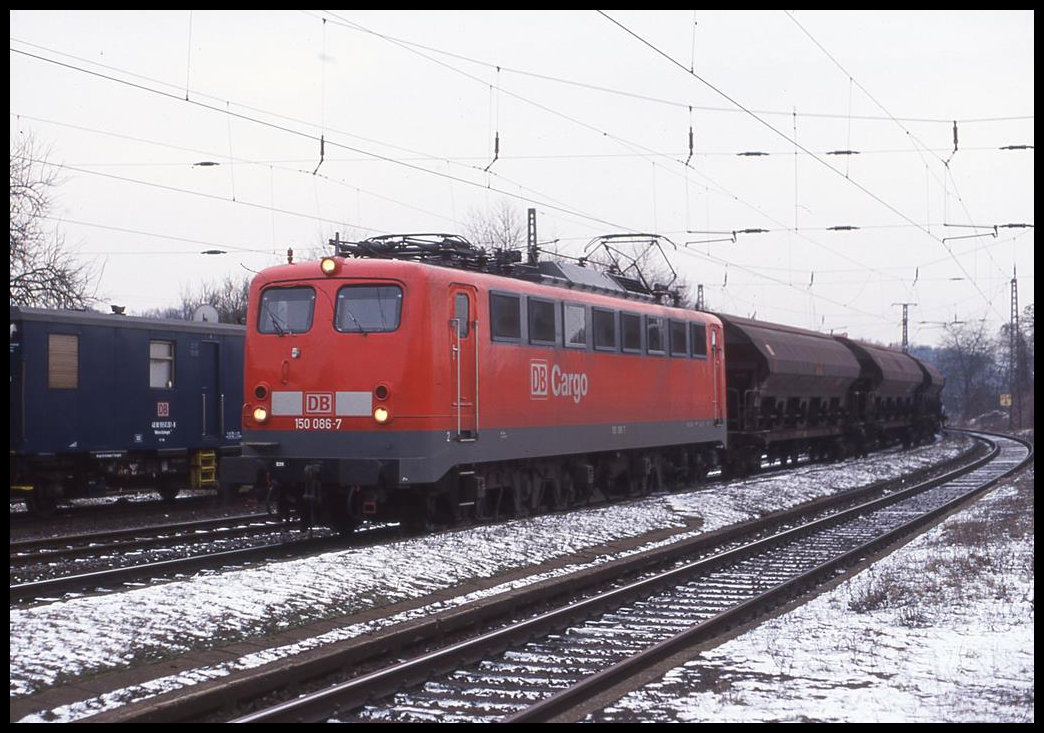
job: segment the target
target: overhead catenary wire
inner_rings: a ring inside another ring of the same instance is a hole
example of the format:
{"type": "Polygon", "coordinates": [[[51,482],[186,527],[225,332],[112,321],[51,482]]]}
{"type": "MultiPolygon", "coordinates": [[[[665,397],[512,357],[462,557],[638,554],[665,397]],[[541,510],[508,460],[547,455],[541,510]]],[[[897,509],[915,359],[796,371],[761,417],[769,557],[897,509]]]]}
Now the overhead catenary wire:
{"type": "MultiPolygon", "coordinates": [[[[796,19],[791,11],[785,11],[787,15],[802,32],[845,74],[851,84],[856,84],[864,94],[894,122],[905,134],[910,139],[917,143],[919,149],[930,152],[929,148],[925,145],[903,125],[901,121],[896,117],[867,90],[863,85],[858,83],[854,78],[800,22],[796,19]]],[[[942,164],[944,171],[943,185],[944,189],[944,206],[945,204],[946,182],[953,180],[950,165],[951,161],[958,150],[958,120],[952,120],[952,128],[953,148],[948,157],[944,160],[939,156],[935,156],[942,164]]],[[[954,256],[947,243],[950,238],[937,238],[929,229],[925,231],[941,243],[950,253],[955,262],[963,270],[963,265],[954,256]]],[[[985,293],[979,290],[981,296],[985,299],[988,306],[994,308],[993,301],[987,297],[985,293]]],[[[993,263],[1000,269],[999,264],[993,263]]],[[[958,192],[958,199],[962,200],[958,192]]]]}
{"type": "MultiPolygon", "coordinates": [[[[418,48],[441,55],[492,69],[496,67],[507,73],[629,98],[682,108],[692,106],[694,110],[727,113],[740,113],[746,111],[731,107],[723,107],[703,105],[694,105],[680,99],[666,99],[631,91],[614,88],[507,66],[393,36],[375,31],[353,21],[348,21],[335,15],[336,22],[349,29],[368,34],[399,45],[418,48]]],[[[951,118],[877,116],[873,115],[855,115],[820,112],[803,112],[801,116],[826,119],[848,119],[870,121],[897,121],[915,123],[951,123],[951,118]]],[[[990,123],[1033,119],[1032,115],[961,118],[962,124],[990,123]]],[[[791,111],[751,108],[754,113],[765,115],[791,116],[791,111]]],[[[695,71],[694,61],[691,71],[695,71]]]]}
{"type": "MultiPolygon", "coordinates": [[[[812,231],[812,229],[805,227],[795,227],[792,229],[799,229],[802,231],[812,231]]],[[[445,173],[449,173],[449,167],[448,162],[445,168],[445,173]]],[[[320,145],[322,146],[323,142],[323,138],[324,137],[320,136],[320,145]]],[[[790,229],[788,228],[783,228],[779,230],[782,231],[790,231],[790,229]]],[[[701,151],[700,155],[701,154],[704,155],[708,154],[707,151],[701,151]]],[[[368,160],[370,158],[369,157],[364,151],[364,156],[366,156],[368,160]]],[[[798,155],[802,156],[806,154],[802,152],[798,155]]],[[[695,33],[695,23],[694,25],[694,35],[695,33]]],[[[842,225],[839,225],[838,228],[839,230],[842,225]]],[[[801,117],[802,117],[806,116],[802,114],[801,117]]],[[[570,213],[577,213],[574,211],[570,213]]],[[[851,116],[849,116],[849,119],[851,119],[851,116]]],[[[685,180],[688,181],[687,177],[685,180]]],[[[487,161],[482,161],[483,163],[487,161]]],[[[912,224],[908,226],[913,226],[912,224]]],[[[192,95],[195,96],[195,93],[192,95]]],[[[499,125],[496,126],[499,128],[499,125]]],[[[806,142],[808,141],[804,141],[802,142],[806,142]]],[[[690,152],[691,154],[691,150],[690,148],[690,152]]],[[[499,132],[499,130],[496,131],[499,132]]],[[[830,229],[829,226],[828,229],[830,229]]],[[[695,16],[695,11],[694,14],[695,16]]],[[[331,160],[333,159],[332,157],[331,160]]]]}
{"type": "MultiPolygon", "coordinates": [[[[897,215],[920,229],[931,238],[946,247],[945,243],[909,216],[855,180],[847,177],[820,157],[813,154],[796,140],[788,138],[786,134],[758,116],[757,114],[699,75],[689,71],[688,73],[719,95],[749,114],[753,118],[776,134],[790,141],[810,155],[812,159],[849,181],[861,191],[897,215]]],[[[598,13],[671,63],[684,69],[679,62],[656,46],[603,11],[598,9],[598,13]]],[[[979,292],[984,302],[990,307],[994,307],[992,301],[972,279],[972,284],[979,292]]],[[[955,264],[970,278],[964,265],[954,258],[955,264]]]]}
{"type": "MultiPolygon", "coordinates": [[[[338,142],[325,141],[336,147],[365,155],[370,158],[399,165],[420,172],[442,178],[447,178],[468,185],[486,189],[535,204],[544,208],[572,214],[596,223],[600,223],[614,229],[628,229],[625,226],[597,217],[570,210],[564,207],[531,198],[516,196],[513,192],[448,174],[375,152],[338,142]]],[[[315,136],[288,126],[278,124],[242,113],[230,110],[222,110],[218,106],[200,101],[196,99],[182,100],[167,92],[151,88],[139,83],[120,79],[52,59],[23,52],[25,55],[115,82],[127,85],[140,90],[173,99],[179,102],[226,114],[270,128],[304,138],[315,140],[315,136]]],[[[433,155],[427,160],[436,160],[433,155]]]]}

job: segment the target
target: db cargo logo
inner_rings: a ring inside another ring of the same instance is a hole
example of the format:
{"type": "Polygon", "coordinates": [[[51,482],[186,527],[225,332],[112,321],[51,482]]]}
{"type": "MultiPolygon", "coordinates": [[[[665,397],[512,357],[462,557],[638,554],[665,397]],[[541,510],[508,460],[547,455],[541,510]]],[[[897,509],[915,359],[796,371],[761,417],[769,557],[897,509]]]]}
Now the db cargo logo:
{"type": "Polygon", "coordinates": [[[532,360],[530,366],[530,387],[531,397],[535,399],[548,399],[548,365],[546,361],[532,360]]]}
{"type": "Polygon", "coordinates": [[[333,393],[305,393],[305,414],[331,414],[333,411],[333,393]]]}
{"type": "Polygon", "coordinates": [[[550,368],[547,361],[539,360],[531,360],[530,367],[530,393],[532,399],[548,399],[550,395],[557,397],[571,398],[574,403],[579,404],[583,397],[587,396],[589,389],[589,381],[586,373],[573,373],[565,372],[557,364],[550,368]]]}

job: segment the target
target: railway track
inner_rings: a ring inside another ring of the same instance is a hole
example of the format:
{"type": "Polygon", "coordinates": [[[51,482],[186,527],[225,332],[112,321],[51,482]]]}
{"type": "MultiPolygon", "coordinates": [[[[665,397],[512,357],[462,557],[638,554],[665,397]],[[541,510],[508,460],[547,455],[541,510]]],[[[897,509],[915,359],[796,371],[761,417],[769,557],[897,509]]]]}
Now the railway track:
{"type": "MultiPolygon", "coordinates": [[[[128,586],[165,581],[208,568],[226,568],[303,555],[343,547],[345,539],[328,530],[303,530],[285,525],[263,514],[61,537],[50,540],[34,540],[11,543],[11,571],[10,600],[12,604],[36,601],[50,601],[67,594],[94,594],[119,592],[128,586]],[[41,567],[47,567],[48,576],[29,580],[14,580],[39,572],[41,567]],[[174,553],[177,557],[161,559],[174,553]]],[[[396,532],[386,527],[375,527],[361,532],[350,540],[353,545],[385,541],[396,532]]]]}
{"type": "Polygon", "coordinates": [[[845,514],[818,501],[743,525],[606,562],[597,561],[570,574],[488,594],[471,602],[338,644],[294,661],[265,666],[178,694],[165,695],[88,718],[92,721],[229,720],[249,721],[474,719],[553,720],[620,676],[663,655],[676,645],[695,643],[700,634],[717,634],[806,588],[870,552],[871,543],[886,543],[913,529],[912,521],[924,522],[962,501],[1031,453],[1003,442],[1004,450],[965,478],[951,476],[943,484],[898,490],[895,486],[878,486],[831,499],[833,505],[860,503],[846,512],[867,515],[871,493],[891,507],[873,510],[880,516],[903,518],[894,528],[864,530],[879,540],[856,534],[856,547],[841,551],[801,550],[814,559],[796,562],[793,543],[808,543],[806,535],[826,533],[844,520],[845,514]],[[676,595],[656,602],[662,588],[682,588],[693,584],[703,611],[688,607],[681,615],[698,630],[680,629],[678,613],[655,610],[690,604],[676,595]],[[533,669],[528,686],[493,683],[488,670],[515,670],[501,679],[524,680],[517,666],[533,669]],[[919,491],[937,495],[933,509],[899,508],[919,491]],[[629,622],[635,628],[619,635],[629,642],[616,647],[606,629],[624,629],[629,622]],[[750,582],[750,577],[772,577],[771,590],[750,582]],[[258,710],[258,706],[282,697],[295,700],[258,710]],[[369,701],[383,696],[384,704],[367,706],[369,701]],[[570,678],[578,669],[588,673],[581,679],[570,678]],[[540,669],[534,659],[539,653],[546,660],[540,669]],[[710,596],[719,596],[716,605],[706,603],[710,596]],[[356,676],[344,682],[346,668],[356,676]],[[388,658],[409,658],[389,665],[388,658]],[[580,638],[580,646],[562,647],[580,638]]]}
{"type": "Polygon", "coordinates": [[[9,544],[12,565],[62,560],[121,551],[138,550],[184,540],[197,538],[201,535],[218,534],[225,536],[242,536],[259,530],[276,526],[277,522],[268,513],[253,513],[212,519],[153,525],[123,529],[117,529],[32,539],[12,540],[9,544]]]}
{"type": "Polygon", "coordinates": [[[208,568],[226,568],[298,556],[330,549],[340,544],[335,537],[309,537],[275,541],[238,549],[204,552],[181,558],[134,564],[127,566],[72,574],[10,585],[10,604],[30,602],[51,602],[69,594],[95,594],[116,593],[130,586],[157,583],[178,578],[208,568]]]}
{"type": "MultiPolygon", "coordinates": [[[[239,565],[336,548],[338,544],[330,531],[322,528],[303,532],[296,521],[289,524],[278,521],[270,512],[226,516],[214,519],[157,524],[53,537],[13,540],[10,544],[10,603],[38,600],[50,601],[65,594],[117,592],[129,585],[163,581],[210,567],[239,565]]],[[[376,525],[356,531],[359,537],[345,541],[346,546],[379,542],[397,536],[389,527],[376,525]]],[[[785,465],[764,463],[758,475],[766,476],[789,469],[785,465]]],[[[634,500],[625,496],[612,498],[601,497],[594,502],[608,504],[634,500]]],[[[709,488],[727,480],[716,472],[707,478],[709,488]]],[[[799,465],[816,465],[807,455],[799,465]]],[[[456,529],[472,525],[472,521],[457,523],[456,529]]],[[[105,515],[108,522],[119,521],[119,516],[105,515]]]]}
{"type": "Polygon", "coordinates": [[[677,567],[655,573],[622,587],[609,590],[446,648],[392,664],[363,677],[238,718],[236,722],[426,722],[548,722],[599,695],[626,677],[692,644],[703,643],[842,572],[844,568],[915,531],[980,492],[1027,460],[1032,451],[1017,441],[997,437],[995,451],[975,469],[917,485],[820,518],[801,521],[794,526],[677,567]]]}
{"type": "Polygon", "coordinates": [[[49,516],[40,516],[29,511],[24,501],[11,501],[10,522],[21,531],[29,531],[36,527],[52,528],[99,517],[133,519],[134,517],[159,511],[167,512],[190,511],[220,505],[220,500],[211,492],[184,495],[171,500],[162,499],[157,492],[130,492],[120,495],[111,495],[88,500],[74,499],[60,502],[49,516]]]}

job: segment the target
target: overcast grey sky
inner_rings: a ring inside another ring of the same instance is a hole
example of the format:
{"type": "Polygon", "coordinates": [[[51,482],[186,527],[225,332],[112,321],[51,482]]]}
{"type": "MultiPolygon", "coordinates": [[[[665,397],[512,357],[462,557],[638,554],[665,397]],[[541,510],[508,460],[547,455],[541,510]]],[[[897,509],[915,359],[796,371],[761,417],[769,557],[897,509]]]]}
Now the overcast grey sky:
{"type": "Polygon", "coordinates": [[[1033,245],[1033,226],[1034,11],[584,11],[11,11],[11,138],[31,134],[60,171],[53,222],[80,257],[105,266],[98,294],[132,312],[175,304],[184,290],[285,261],[286,249],[317,252],[335,232],[356,237],[409,232],[462,232],[470,217],[508,202],[524,223],[526,208],[536,208],[539,239],[563,253],[579,256],[592,238],[605,233],[652,232],[667,236],[670,263],[688,285],[702,284],[710,309],[885,342],[901,340],[902,303],[908,303],[911,342],[936,345],[946,322],[984,319],[991,332],[1009,319],[1012,270],[1017,267],[1020,307],[1034,302],[1033,245]]]}

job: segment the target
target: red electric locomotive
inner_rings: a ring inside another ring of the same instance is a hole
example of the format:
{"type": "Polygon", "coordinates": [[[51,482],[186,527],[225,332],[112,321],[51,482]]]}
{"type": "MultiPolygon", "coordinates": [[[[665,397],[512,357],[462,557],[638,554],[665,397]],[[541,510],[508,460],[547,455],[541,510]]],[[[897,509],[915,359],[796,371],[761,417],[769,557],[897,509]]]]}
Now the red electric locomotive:
{"type": "Polygon", "coordinates": [[[222,484],[266,486],[285,512],[296,508],[306,525],[313,522],[350,530],[363,520],[396,521],[418,530],[467,516],[521,515],[541,508],[562,509],[601,495],[637,494],[698,477],[714,465],[726,439],[723,323],[713,315],[663,304],[663,294],[628,287],[628,279],[571,263],[519,261],[518,253],[487,253],[452,235],[378,237],[354,245],[336,241],[337,254],[315,262],[287,264],[262,271],[251,284],[246,338],[242,457],[223,466],[222,484]]]}

